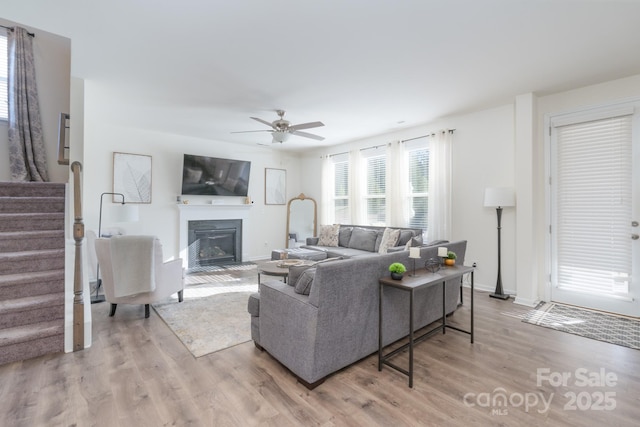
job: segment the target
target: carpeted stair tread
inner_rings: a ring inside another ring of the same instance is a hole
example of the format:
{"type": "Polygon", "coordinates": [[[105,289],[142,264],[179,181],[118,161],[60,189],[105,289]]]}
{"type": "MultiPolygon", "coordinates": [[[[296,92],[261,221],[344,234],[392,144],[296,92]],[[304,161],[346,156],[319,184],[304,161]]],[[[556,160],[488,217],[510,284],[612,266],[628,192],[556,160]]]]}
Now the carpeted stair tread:
{"type": "Polygon", "coordinates": [[[0,271],[4,274],[13,274],[22,272],[51,270],[64,268],[65,249],[48,249],[44,250],[15,252],[0,252],[0,271]]]}
{"type": "Polygon", "coordinates": [[[0,300],[9,300],[15,298],[47,294],[57,292],[64,293],[64,269],[52,270],[28,272],[22,272],[11,274],[0,275],[0,300]]]}
{"type": "Polygon", "coordinates": [[[64,197],[33,197],[29,198],[23,197],[0,197],[0,212],[13,213],[32,213],[55,212],[63,212],[64,210],[65,201],[64,197]]]}
{"type": "Polygon", "coordinates": [[[53,294],[48,294],[26,297],[5,301],[0,301],[0,316],[4,314],[29,310],[56,305],[64,305],[64,294],[58,293],[51,293],[53,294]]]}
{"type": "Polygon", "coordinates": [[[64,219],[65,215],[62,211],[58,213],[0,213],[0,231],[7,231],[11,232],[16,231],[53,230],[57,230],[64,229],[64,219]]]}
{"type": "Polygon", "coordinates": [[[41,295],[31,296],[4,301],[0,301],[0,328],[8,328],[54,320],[58,319],[64,322],[65,308],[64,310],[65,299],[63,293],[41,295]]]}
{"type": "Polygon", "coordinates": [[[24,325],[12,328],[0,329],[0,353],[2,353],[2,347],[19,343],[32,341],[38,339],[48,337],[55,335],[64,334],[64,322],[60,322],[59,320],[42,322],[29,325],[24,325]]]}
{"type": "Polygon", "coordinates": [[[24,284],[35,281],[47,281],[64,279],[64,270],[57,269],[59,270],[36,271],[32,272],[17,273],[4,275],[0,275],[0,288],[3,286],[24,284]]]}
{"type": "Polygon", "coordinates": [[[50,257],[58,257],[62,255],[64,258],[64,248],[60,249],[54,249],[36,250],[16,252],[6,253],[0,253],[0,262],[4,260],[19,260],[27,258],[31,259],[35,257],[45,258],[50,257]]]}
{"type": "Polygon", "coordinates": [[[0,197],[37,197],[41,196],[50,197],[65,197],[65,183],[37,182],[0,182],[0,197]]]}
{"type": "Polygon", "coordinates": [[[19,252],[34,248],[43,249],[49,249],[64,248],[65,243],[64,230],[40,230],[36,231],[0,232],[0,252],[19,252]]]}

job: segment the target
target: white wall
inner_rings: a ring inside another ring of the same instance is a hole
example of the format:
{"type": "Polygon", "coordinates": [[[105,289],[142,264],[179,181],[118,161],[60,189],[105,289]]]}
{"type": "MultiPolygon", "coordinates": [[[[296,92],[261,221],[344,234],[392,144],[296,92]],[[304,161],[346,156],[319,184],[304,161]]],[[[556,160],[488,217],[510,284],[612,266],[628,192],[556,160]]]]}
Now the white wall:
{"type": "MultiPolygon", "coordinates": [[[[251,161],[249,195],[254,202],[247,226],[250,237],[250,244],[246,251],[250,260],[269,256],[272,249],[285,247],[286,241],[286,205],[264,205],[264,178],[265,168],[278,168],[287,170],[287,199],[294,197],[303,190],[299,181],[300,168],[297,156],[258,145],[250,146],[157,132],[153,130],[127,127],[118,124],[119,101],[111,95],[109,89],[96,82],[85,81],[84,190],[84,211],[86,228],[98,230],[100,193],[113,191],[113,152],[140,154],[152,156],[152,203],[139,205],[140,220],[136,223],[121,225],[129,234],[156,234],[164,244],[165,258],[178,257],[178,210],[176,206],[176,196],[180,194],[183,153],[246,160],[251,161]]],[[[192,203],[206,203],[213,197],[183,196],[192,203]]],[[[111,200],[111,196],[104,196],[105,213],[111,200]]],[[[231,203],[241,203],[243,198],[229,198],[231,203]]],[[[103,213],[103,228],[109,225],[103,213]]]]}
{"type": "MultiPolygon", "coordinates": [[[[47,155],[47,163],[50,181],[57,182],[66,182],[68,177],[68,167],[57,165],[58,120],[60,112],[70,113],[70,78],[71,56],[71,43],[70,39],[27,26],[2,19],[0,19],[0,24],[11,27],[18,25],[35,34],[33,41],[37,82],[39,95],[44,138],[47,155]]],[[[11,176],[9,167],[8,148],[7,122],[1,121],[0,126],[0,181],[9,181],[11,176]]]]}

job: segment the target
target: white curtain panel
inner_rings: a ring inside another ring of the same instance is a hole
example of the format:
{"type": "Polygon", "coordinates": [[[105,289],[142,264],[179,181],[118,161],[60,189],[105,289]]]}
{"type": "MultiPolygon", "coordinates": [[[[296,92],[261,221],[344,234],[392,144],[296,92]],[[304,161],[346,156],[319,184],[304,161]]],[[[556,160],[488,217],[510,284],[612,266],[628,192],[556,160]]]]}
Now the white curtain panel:
{"type": "Polygon", "coordinates": [[[40,113],[35,71],[32,36],[23,28],[15,27],[7,33],[8,49],[8,114],[9,128],[8,132],[11,179],[15,181],[48,181],[48,175],[46,163],[46,157],[40,113]]]}
{"type": "Polygon", "coordinates": [[[322,202],[320,208],[320,225],[333,224],[335,215],[334,203],[335,183],[334,165],[330,156],[324,156],[322,160],[322,199],[321,197],[322,202]]]}
{"type": "Polygon", "coordinates": [[[387,188],[392,190],[386,194],[391,195],[387,200],[387,210],[389,221],[386,223],[391,226],[402,227],[407,227],[409,222],[411,204],[408,196],[409,192],[408,186],[409,180],[409,171],[406,151],[402,142],[399,141],[389,144],[388,158],[390,163],[387,169],[387,188]]]}
{"type": "Polygon", "coordinates": [[[366,204],[362,202],[365,195],[365,177],[366,177],[362,154],[360,149],[350,150],[349,186],[349,203],[351,210],[351,224],[366,224],[366,204]]]}
{"type": "Polygon", "coordinates": [[[450,240],[451,210],[451,165],[452,133],[446,130],[437,132],[429,138],[429,156],[430,160],[429,169],[428,225],[427,232],[427,241],[443,239],[444,240],[450,240]]]}

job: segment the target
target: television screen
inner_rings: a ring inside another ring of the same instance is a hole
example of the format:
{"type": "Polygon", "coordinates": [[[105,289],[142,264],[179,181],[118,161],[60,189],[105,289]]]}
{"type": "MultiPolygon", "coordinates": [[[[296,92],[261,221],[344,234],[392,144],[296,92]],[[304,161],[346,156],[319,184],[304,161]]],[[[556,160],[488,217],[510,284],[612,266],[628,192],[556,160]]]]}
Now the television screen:
{"type": "Polygon", "coordinates": [[[182,186],[182,195],[189,195],[247,196],[251,162],[246,161],[200,156],[184,154],[182,186]]]}

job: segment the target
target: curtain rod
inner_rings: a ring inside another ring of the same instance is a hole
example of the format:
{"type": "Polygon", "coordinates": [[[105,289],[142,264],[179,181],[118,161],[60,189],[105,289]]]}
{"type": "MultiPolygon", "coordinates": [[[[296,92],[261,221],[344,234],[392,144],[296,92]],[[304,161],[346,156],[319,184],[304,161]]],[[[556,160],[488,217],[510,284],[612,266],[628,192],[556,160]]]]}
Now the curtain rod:
{"type": "MultiPolygon", "coordinates": [[[[431,136],[437,134],[434,132],[429,134],[412,138],[401,140],[401,142],[408,142],[414,140],[431,136]]],[[[362,151],[370,149],[374,149],[386,146],[388,144],[380,144],[382,145],[372,146],[374,147],[361,148],[360,151],[362,151]]],[[[341,155],[350,153],[348,152],[340,152],[342,153],[329,154],[328,157],[332,157],[341,155]]],[[[446,129],[441,132],[445,132],[454,133],[456,129],[446,129]]]]}
{"type": "MultiPolygon", "coordinates": [[[[3,28],[4,28],[13,32],[15,27],[10,27],[3,25],[0,24],[0,27],[3,28]]],[[[35,34],[33,33],[27,32],[28,35],[32,37],[35,37],[35,34]]]]}

